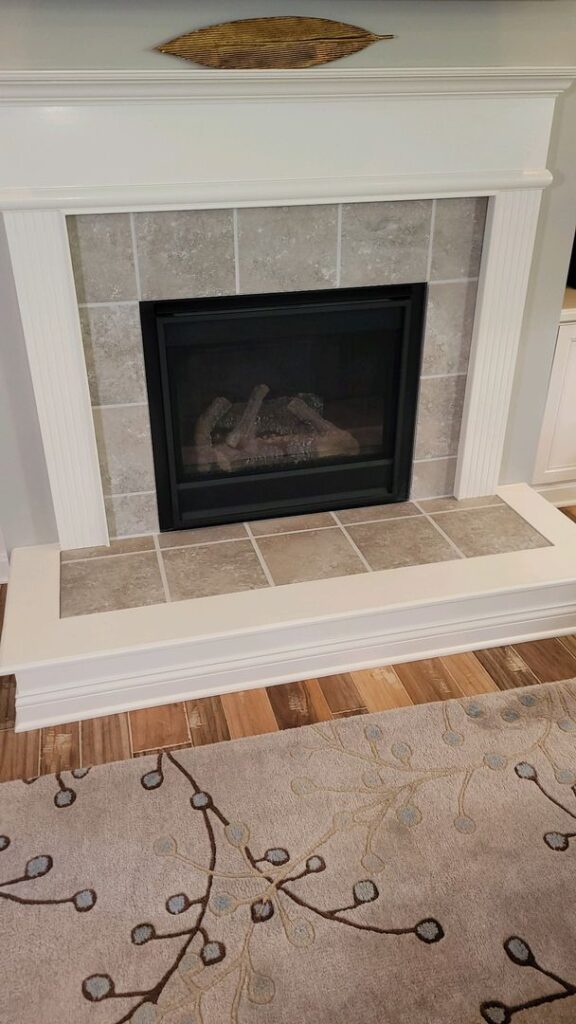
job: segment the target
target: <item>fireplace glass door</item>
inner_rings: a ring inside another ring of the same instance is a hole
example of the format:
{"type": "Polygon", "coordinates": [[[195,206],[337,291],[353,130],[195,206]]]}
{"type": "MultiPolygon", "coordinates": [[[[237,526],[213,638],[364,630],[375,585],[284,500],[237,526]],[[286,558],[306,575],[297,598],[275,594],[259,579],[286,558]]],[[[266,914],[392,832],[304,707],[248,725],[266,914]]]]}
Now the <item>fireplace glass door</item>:
{"type": "Polygon", "coordinates": [[[322,292],[142,303],[141,308],[161,529],[167,529],[405,499],[409,488],[426,285],[412,285],[322,292]]]}

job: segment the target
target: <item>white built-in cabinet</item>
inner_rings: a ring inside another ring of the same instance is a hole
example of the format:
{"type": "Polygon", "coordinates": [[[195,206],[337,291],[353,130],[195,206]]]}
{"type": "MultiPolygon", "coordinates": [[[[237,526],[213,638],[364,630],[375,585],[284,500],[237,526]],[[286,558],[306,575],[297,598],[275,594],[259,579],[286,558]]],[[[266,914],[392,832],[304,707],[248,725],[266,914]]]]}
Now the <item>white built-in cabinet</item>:
{"type": "Polygon", "coordinates": [[[542,485],[549,483],[576,481],[576,289],[567,289],[560,321],[554,358],[535,469],[534,483],[542,485]]]}

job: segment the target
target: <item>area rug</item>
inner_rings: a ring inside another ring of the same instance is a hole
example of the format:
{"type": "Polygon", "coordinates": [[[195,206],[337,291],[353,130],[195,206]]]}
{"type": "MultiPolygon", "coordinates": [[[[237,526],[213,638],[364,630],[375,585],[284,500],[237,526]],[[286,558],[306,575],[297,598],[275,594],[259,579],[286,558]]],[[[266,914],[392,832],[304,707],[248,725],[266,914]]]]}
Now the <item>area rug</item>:
{"type": "Polygon", "coordinates": [[[576,1021],[576,921],[574,898],[576,843],[576,681],[333,721],[291,731],[0,786],[0,1021],[15,1024],[392,1024],[553,1024],[576,1021]]]}

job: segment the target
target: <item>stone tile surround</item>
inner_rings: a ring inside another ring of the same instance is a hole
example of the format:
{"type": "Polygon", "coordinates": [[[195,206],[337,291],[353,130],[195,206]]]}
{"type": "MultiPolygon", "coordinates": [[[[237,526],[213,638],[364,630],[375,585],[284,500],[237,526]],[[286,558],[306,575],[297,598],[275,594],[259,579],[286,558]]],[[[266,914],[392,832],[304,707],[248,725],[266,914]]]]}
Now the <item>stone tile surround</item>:
{"type": "Polygon", "coordinates": [[[66,617],[322,579],[547,546],[549,542],[500,499],[494,496],[458,502],[454,498],[436,499],[242,523],[112,541],[111,547],[61,552],[61,617],[66,617]]]}
{"type": "Polygon", "coordinates": [[[373,285],[428,280],[429,296],[418,413],[412,498],[452,494],[487,203],[486,199],[456,199],[242,209],[75,215],[67,221],[108,520],[112,538],[157,531],[155,488],[138,304],[140,300],[373,285]]]}

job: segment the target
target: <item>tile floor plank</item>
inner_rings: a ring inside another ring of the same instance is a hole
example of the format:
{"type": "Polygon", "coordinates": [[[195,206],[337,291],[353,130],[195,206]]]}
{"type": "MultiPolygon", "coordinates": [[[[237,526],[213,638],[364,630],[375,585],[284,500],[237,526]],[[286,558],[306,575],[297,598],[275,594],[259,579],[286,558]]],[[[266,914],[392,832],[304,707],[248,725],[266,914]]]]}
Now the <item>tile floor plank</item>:
{"type": "Polygon", "coordinates": [[[359,710],[365,707],[363,699],[355,685],[351,673],[344,673],[324,677],[319,679],[319,683],[324,696],[332,713],[337,714],[347,711],[359,710]]]}
{"type": "Polygon", "coordinates": [[[0,730],[13,729],[15,722],[15,703],[16,685],[14,676],[0,677],[0,730]]]}
{"type": "Polygon", "coordinates": [[[374,669],[353,671],[351,677],[368,712],[377,712],[411,705],[412,701],[406,690],[392,666],[386,666],[374,669]]]}
{"type": "Polygon", "coordinates": [[[28,779],[39,775],[40,731],[21,732],[17,734],[11,731],[5,731],[0,736],[0,782],[4,782],[19,779],[28,779]]]}
{"type": "Polygon", "coordinates": [[[576,677],[576,659],[557,638],[551,638],[514,645],[515,649],[533,672],[540,682],[553,682],[576,677]]]}
{"type": "Polygon", "coordinates": [[[278,726],[266,689],[253,689],[229,694],[223,694],[220,698],[228,726],[231,740],[232,739],[278,731],[278,726]]]}
{"type": "Polygon", "coordinates": [[[518,687],[529,686],[538,683],[538,679],[515,648],[511,646],[488,648],[474,653],[477,658],[501,690],[518,687]]]}
{"type": "Polygon", "coordinates": [[[302,682],[296,682],[268,687],[267,691],[277,723],[280,729],[287,729],[330,720],[332,713],[318,680],[313,678],[302,682]]]}
{"type": "Polygon", "coordinates": [[[134,754],[170,746],[177,746],[191,743],[185,705],[181,703],[149,708],[129,712],[132,743],[132,750],[134,754]]]}
{"type": "Polygon", "coordinates": [[[230,739],[230,735],[220,696],[203,698],[187,702],[186,706],[192,745],[198,746],[220,742],[230,739]]]}
{"type": "Polygon", "coordinates": [[[41,729],[40,750],[40,774],[48,774],[75,769],[81,767],[80,746],[80,726],[78,722],[41,729]]]}
{"type": "Polygon", "coordinates": [[[454,680],[461,693],[465,696],[470,696],[497,691],[499,687],[490,674],[472,652],[465,652],[459,654],[444,656],[439,659],[441,663],[447,670],[454,680]]]}
{"type": "Polygon", "coordinates": [[[87,766],[106,763],[131,758],[132,754],[130,739],[129,723],[127,713],[83,721],[81,725],[82,753],[83,766],[87,766]]]}
{"type": "Polygon", "coordinates": [[[434,658],[394,665],[394,668],[411,699],[414,704],[428,703],[432,701],[459,698],[462,694],[453,677],[439,658],[434,658]]]}

